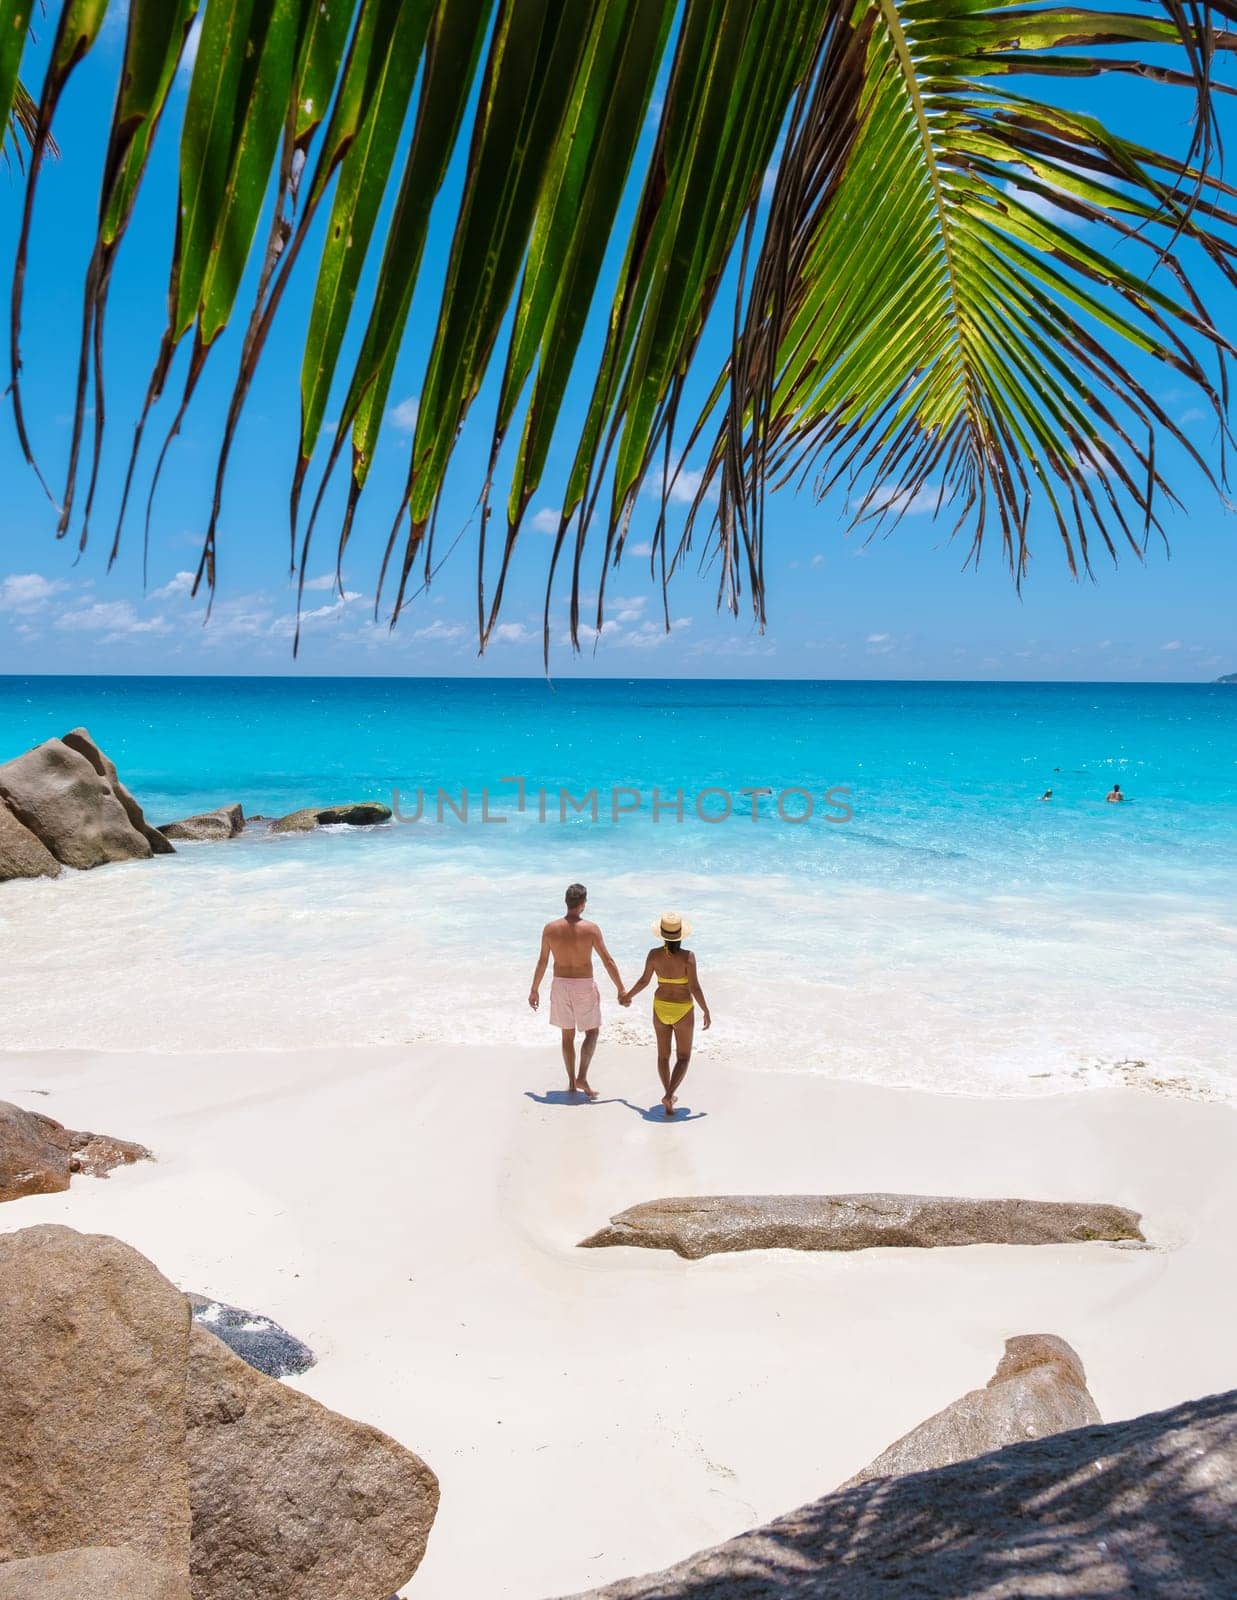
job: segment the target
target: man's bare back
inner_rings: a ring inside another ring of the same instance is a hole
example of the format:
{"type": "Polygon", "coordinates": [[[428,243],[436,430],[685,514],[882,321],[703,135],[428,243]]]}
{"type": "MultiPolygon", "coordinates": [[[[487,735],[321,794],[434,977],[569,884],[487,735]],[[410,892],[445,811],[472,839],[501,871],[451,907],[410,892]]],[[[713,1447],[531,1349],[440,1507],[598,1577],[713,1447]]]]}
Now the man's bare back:
{"type": "Polygon", "coordinates": [[[543,930],[543,940],[548,946],[553,958],[553,976],[566,978],[588,978],[593,976],[592,955],[604,943],[598,925],[581,917],[573,918],[566,915],[546,924],[543,930]]]}

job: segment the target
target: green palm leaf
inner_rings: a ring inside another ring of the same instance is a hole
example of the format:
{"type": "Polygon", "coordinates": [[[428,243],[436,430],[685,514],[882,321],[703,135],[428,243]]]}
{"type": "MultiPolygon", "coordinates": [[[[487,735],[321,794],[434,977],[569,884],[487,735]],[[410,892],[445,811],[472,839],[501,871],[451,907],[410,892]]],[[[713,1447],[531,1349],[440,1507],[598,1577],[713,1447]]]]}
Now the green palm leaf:
{"type": "MultiPolygon", "coordinates": [[[[995,527],[1016,582],[1027,572],[1031,508],[1048,507],[1072,571],[1089,570],[1091,545],[1142,550],[1172,489],[1156,445],[1168,438],[1215,472],[1155,398],[1146,375],[1159,364],[1199,391],[1225,436],[1224,358],[1230,347],[1190,276],[1201,258],[1236,282],[1234,191],[1215,174],[1215,58],[1232,49],[1232,0],[1130,0],[1116,9],[968,0],[437,0],[200,0],[202,34],[182,117],[168,317],[134,438],[113,548],[118,543],[146,426],[183,341],[193,343],[185,386],[155,467],[149,496],[209,357],[236,317],[247,263],[256,260],[198,577],[213,589],[232,441],[275,317],[294,278],[313,277],[290,486],[294,549],[302,577],[326,488],[349,442],[349,497],[336,544],[341,556],[365,492],[435,208],[453,159],[464,166],[406,479],[382,564],[395,572],[392,621],[407,601],[415,563],[434,574],[433,530],[460,434],[490,373],[498,380],[489,470],[480,493],[477,600],[480,643],[494,628],[527,508],[544,486],[554,441],[572,461],[554,501],[563,508],[546,581],[546,634],[559,563],[570,561],[572,636],[579,630],[584,561],[601,566],[596,626],[641,485],[664,483],[651,563],[664,586],[706,522],[723,603],[735,609],[744,590],[764,621],[764,488],[789,480],[848,495],[855,521],[877,528],[928,497],[978,549],[995,527]],[[1048,97],[1051,82],[1118,73],[1143,97],[1192,87],[1199,110],[1188,151],[1147,150],[1048,97]],[[669,488],[686,458],[679,414],[700,388],[685,442],[711,441],[698,498],[676,544],[668,533],[669,488]],[[340,419],[297,546],[302,490],[329,405],[340,419]],[[723,372],[702,370],[702,337],[715,310],[734,331],[723,372]],[[504,507],[506,530],[492,574],[485,541],[492,501],[504,507]],[[331,208],[320,259],[307,268],[303,246],[321,209],[331,208]],[[598,303],[604,264],[613,245],[623,257],[609,304],[598,303]],[[664,80],[650,154],[641,162],[641,128],[664,80]],[[509,439],[520,441],[506,482],[495,482],[509,439]],[[780,146],[771,204],[761,205],[762,182],[780,146]],[[605,332],[585,364],[592,318],[605,332]]],[[[58,531],[71,527],[91,374],[96,427],[80,539],[87,540],[104,424],[103,327],[109,286],[197,0],[132,0],[83,307],[73,438],[58,531]]],[[[107,0],[62,0],[38,105],[22,99],[18,83],[32,0],[0,0],[0,113],[23,113],[32,144],[11,302],[12,395],[20,443],[33,465],[19,383],[22,282],[38,176],[64,83],[99,35],[107,0]]]]}
{"type": "MultiPolygon", "coordinates": [[[[1089,535],[1115,556],[1118,540],[1140,552],[1156,519],[1156,497],[1172,493],[1156,463],[1155,436],[1168,433],[1209,473],[1207,463],[1130,367],[1135,353],[1171,368],[1203,396],[1224,436],[1223,361],[1231,343],[1193,294],[1180,247],[1194,242],[1235,283],[1232,189],[1172,158],[1115,137],[1096,119],[1048,105],[1001,86],[1012,71],[1071,76],[1102,70],[1102,58],[1052,55],[1055,48],[1174,41],[1177,25],[1167,16],[992,5],[985,0],[879,0],[873,9],[862,135],[838,191],[814,219],[805,216],[795,174],[784,167],[769,227],[794,239],[775,289],[758,275],[730,371],[729,427],[718,430],[702,497],[717,484],[724,546],[741,537],[749,547],[758,615],[763,484],[813,476],[820,497],[845,483],[856,522],[879,528],[928,497],[970,532],[973,555],[994,523],[1016,582],[1028,569],[1028,519],[1035,504],[1050,507],[1071,572],[1090,568],[1089,535]]],[[[1188,74],[1118,58],[1110,69],[1188,83],[1188,74]]]]}

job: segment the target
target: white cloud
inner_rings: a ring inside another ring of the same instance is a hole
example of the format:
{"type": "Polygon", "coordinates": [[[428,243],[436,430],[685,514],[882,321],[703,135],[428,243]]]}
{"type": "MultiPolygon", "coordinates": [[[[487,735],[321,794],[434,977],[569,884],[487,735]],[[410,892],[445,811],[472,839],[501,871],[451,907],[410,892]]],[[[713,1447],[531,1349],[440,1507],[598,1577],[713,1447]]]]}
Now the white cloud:
{"type": "Polygon", "coordinates": [[[194,581],[194,572],[183,570],[176,573],[171,580],[151,593],[151,600],[166,600],[187,597],[191,594],[194,581]]]}
{"type": "Polygon", "coordinates": [[[633,623],[639,620],[647,602],[647,596],[639,595],[628,598],[617,597],[610,600],[608,606],[610,614],[609,620],[619,624],[633,623]]]}
{"type": "Polygon", "coordinates": [[[887,633],[872,633],[867,636],[866,642],[869,644],[879,644],[888,641],[891,636],[887,633]]]}
{"type": "Polygon", "coordinates": [[[519,644],[529,642],[537,636],[522,623],[517,622],[501,623],[495,627],[490,637],[490,643],[506,643],[519,644]]]}
{"type": "Polygon", "coordinates": [[[1181,641],[1177,640],[1173,640],[1166,643],[1160,647],[1162,651],[1176,651],[1182,649],[1181,641]]]}
{"type": "Polygon", "coordinates": [[[771,656],[776,654],[776,645],[759,636],[753,637],[735,637],[731,636],[715,640],[701,641],[690,647],[689,654],[696,656],[771,656]]]}
{"type": "Polygon", "coordinates": [[[39,574],[29,573],[10,575],[0,582],[0,611],[27,613],[42,608],[52,596],[64,589],[66,585],[62,581],[48,579],[39,574]]]}
{"type": "Polygon", "coordinates": [[[932,485],[925,485],[908,497],[905,490],[897,486],[875,488],[853,508],[864,513],[890,511],[898,515],[915,515],[935,512],[940,500],[940,488],[932,485]]]}
{"type": "Polygon", "coordinates": [[[336,574],[332,572],[327,572],[305,582],[304,587],[305,591],[325,591],[336,587],[336,574]]]}
{"type": "Polygon", "coordinates": [[[557,534],[561,520],[561,510],[554,508],[542,507],[530,518],[530,526],[536,531],[548,534],[557,534]]]}
{"type": "Polygon", "coordinates": [[[1180,425],[1188,425],[1193,423],[1206,421],[1208,414],[1200,408],[1191,408],[1182,415],[1179,420],[1180,425]]]}
{"type": "Polygon", "coordinates": [[[818,568],[824,564],[824,556],[818,553],[812,556],[810,563],[811,568],[818,568]]]}
{"type": "MultiPolygon", "coordinates": [[[[339,619],[351,603],[363,599],[363,595],[358,591],[345,591],[344,595],[327,604],[300,613],[299,621],[302,631],[307,626],[331,620],[339,619]]],[[[270,623],[269,631],[274,635],[291,636],[295,634],[298,620],[293,616],[280,616],[270,623]]]]}
{"type": "MultiPolygon", "coordinates": [[[[642,484],[643,491],[651,497],[661,501],[663,485],[669,484],[668,499],[670,503],[688,505],[694,502],[704,479],[704,470],[684,468],[676,471],[672,468],[668,474],[664,469],[648,474],[642,484]]],[[[711,484],[705,497],[707,502],[715,502],[719,496],[716,477],[711,484]]]]}
{"type": "Polygon", "coordinates": [[[199,10],[187,36],[180,60],[178,70],[187,77],[191,76],[197,57],[203,23],[204,11],[199,10]]]}
{"type": "Polygon", "coordinates": [[[105,636],[103,642],[107,644],[121,642],[136,636],[165,634],[172,631],[172,625],[161,616],[141,617],[128,600],[95,602],[64,613],[57,617],[55,625],[58,630],[101,633],[105,636]]]}
{"type": "Polygon", "coordinates": [[[411,434],[415,431],[419,410],[419,396],[408,396],[390,409],[388,419],[392,426],[401,432],[411,434]]]}
{"type": "Polygon", "coordinates": [[[642,542],[626,547],[625,553],[629,554],[634,557],[650,557],[652,554],[652,546],[647,542],[642,542]]]}
{"type": "Polygon", "coordinates": [[[463,624],[446,622],[440,618],[436,618],[433,622],[414,631],[412,637],[416,640],[449,642],[460,638],[467,632],[463,624]]]}
{"type": "MultiPolygon", "coordinates": [[[[606,619],[600,630],[586,624],[580,625],[579,633],[582,644],[604,642],[606,649],[622,648],[643,649],[657,648],[669,642],[674,634],[681,634],[692,626],[692,617],[684,616],[672,619],[669,634],[661,621],[644,620],[630,627],[625,626],[617,615],[606,619]]],[[[570,633],[566,630],[562,636],[562,643],[570,644],[570,633]]]]}

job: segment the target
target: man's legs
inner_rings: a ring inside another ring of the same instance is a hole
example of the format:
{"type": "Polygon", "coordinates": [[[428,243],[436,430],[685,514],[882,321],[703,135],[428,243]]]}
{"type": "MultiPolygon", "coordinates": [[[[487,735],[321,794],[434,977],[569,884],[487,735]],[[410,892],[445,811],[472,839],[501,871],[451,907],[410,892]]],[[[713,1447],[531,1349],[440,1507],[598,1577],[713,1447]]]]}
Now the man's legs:
{"type": "Polygon", "coordinates": [[[597,1092],[588,1084],[587,1075],[598,1041],[599,1029],[594,1028],[585,1031],[580,1053],[580,1062],[576,1079],[575,1087],[586,1094],[590,1100],[597,1098],[597,1092]]]}
{"type": "Polygon", "coordinates": [[[577,1074],[575,1052],[575,1028],[563,1028],[561,1032],[562,1053],[568,1079],[568,1092],[574,1092],[577,1087],[577,1074]]]}

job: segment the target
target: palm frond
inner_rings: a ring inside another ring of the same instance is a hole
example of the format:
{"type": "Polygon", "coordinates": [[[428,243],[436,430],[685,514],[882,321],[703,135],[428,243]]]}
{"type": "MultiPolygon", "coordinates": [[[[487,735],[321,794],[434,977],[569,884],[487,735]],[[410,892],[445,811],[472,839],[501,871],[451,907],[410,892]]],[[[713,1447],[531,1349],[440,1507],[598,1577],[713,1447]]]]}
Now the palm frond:
{"type": "MultiPolygon", "coordinates": [[[[1113,9],[975,0],[364,0],[131,0],[83,304],[72,439],[57,532],[74,525],[90,409],[95,423],[78,540],[89,536],[105,425],[104,332],[109,287],[191,22],[202,30],[183,112],[167,318],[134,437],[111,550],[117,552],[151,417],[185,343],[188,370],[149,480],[147,533],[159,474],[208,363],[238,315],[243,326],[197,581],[214,590],[231,451],[251,385],[291,282],[313,283],[289,476],[293,565],[303,574],[329,486],[347,452],[348,499],[335,542],[339,561],[363,501],[415,292],[428,270],[441,272],[407,480],[393,513],[378,589],[391,574],[391,622],[435,570],[433,531],[459,438],[490,375],[497,395],[476,540],[479,643],[495,626],[527,509],[546,481],[553,440],[571,456],[546,586],[546,649],[556,573],[570,562],[572,638],[579,637],[585,561],[601,569],[596,626],[642,483],[663,483],[652,565],[664,587],[706,521],[723,603],[735,609],[744,590],[764,621],[764,488],[790,480],[848,494],[856,521],[879,527],[928,495],[978,549],[994,525],[1016,582],[1026,574],[1031,507],[1048,506],[1072,570],[1089,570],[1091,543],[1142,550],[1172,489],[1156,442],[1172,439],[1208,472],[1222,475],[1158,403],[1144,374],[1158,363],[1203,395],[1225,439],[1227,341],[1194,284],[1199,258],[1234,282],[1234,191],[1216,175],[1215,59],[1233,48],[1231,0],[1127,0],[1113,9]],[[1046,96],[1049,85],[1114,72],[1144,98],[1191,89],[1198,113],[1186,151],[1148,150],[1046,96]],[[679,416],[703,386],[708,402],[693,400],[687,447],[710,440],[704,483],[677,545],[668,534],[667,498],[684,458],[679,416]],[[464,170],[444,268],[426,268],[429,223],[454,159],[464,170]],[[721,375],[704,367],[705,329],[713,312],[733,323],[730,359],[721,375]],[[320,477],[309,477],[328,413],[338,415],[320,477]],[[496,503],[506,526],[495,562],[486,545],[496,503]],[[605,263],[621,251],[615,290],[599,304],[605,263]],[[304,247],[329,209],[317,263],[304,247]],[[657,93],[651,150],[640,142],[657,93]],[[780,148],[770,204],[761,188],[780,148]],[[249,263],[257,286],[241,304],[249,263]]],[[[20,391],[21,308],[31,217],[54,114],[70,75],[99,38],[108,0],[62,0],[38,105],[17,94],[31,0],[0,0],[0,114],[25,114],[31,151],[11,300],[12,396],[20,444],[37,472],[20,391]]]]}
{"type": "MultiPolygon", "coordinates": [[[[1098,120],[1007,88],[1011,74],[1074,77],[1107,71],[1197,87],[1196,73],[1136,59],[1077,54],[1099,46],[1180,43],[1179,23],[1169,15],[993,5],[984,0],[879,1],[872,9],[861,137],[838,190],[813,212],[805,206],[800,172],[784,161],[773,198],[770,234],[788,241],[768,280],[756,272],[746,318],[727,375],[731,393],[692,519],[716,485],[723,551],[746,543],[757,616],[764,484],[814,478],[818,498],[845,486],[855,524],[881,528],[928,499],[969,531],[974,557],[994,522],[1015,582],[1028,570],[1028,521],[1034,506],[1049,506],[1071,571],[1089,570],[1091,534],[1115,557],[1118,541],[1140,553],[1157,522],[1156,499],[1173,493],[1156,461],[1157,435],[1171,436],[1210,478],[1213,469],[1136,373],[1140,357],[1168,367],[1201,396],[1226,440],[1224,359],[1233,346],[1194,292],[1181,248],[1195,245],[1232,283],[1237,282],[1234,189],[1186,162],[1115,136],[1098,120]]],[[[734,608],[738,591],[723,567],[723,599],[734,608]]],[[[1232,37],[1212,32],[1206,49],[1231,48],[1232,37]]]]}

